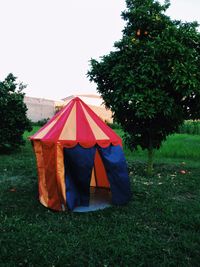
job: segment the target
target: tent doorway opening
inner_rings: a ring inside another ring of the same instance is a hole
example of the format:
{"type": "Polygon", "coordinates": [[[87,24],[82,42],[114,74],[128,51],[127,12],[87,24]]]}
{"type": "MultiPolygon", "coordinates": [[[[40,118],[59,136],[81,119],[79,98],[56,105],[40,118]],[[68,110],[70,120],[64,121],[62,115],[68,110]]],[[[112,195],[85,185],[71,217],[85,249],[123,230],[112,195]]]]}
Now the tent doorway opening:
{"type": "Polygon", "coordinates": [[[93,211],[106,208],[111,206],[112,202],[111,198],[112,198],[109,182],[106,169],[100,153],[101,153],[97,147],[86,149],[80,146],[68,149],[64,147],[64,157],[65,173],[66,191],[67,205],[69,209],[75,212],[84,212],[93,211]]]}
{"type": "MultiPolygon", "coordinates": [[[[73,210],[78,206],[89,206],[90,202],[90,187],[93,187],[97,189],[101,188],[106,189],[111,192],[111,196],[112,204],[119,205],[126,204],[130,197],[130,189],[129,178],[127,172],[127,167],[125,163],[124,155],[120,145],[116,146],[111,145],[107,147],[103,148],[97,145],[93,147],[89,148],[84,148],[79,145],[72,148],[64,148],[64,162],[65,172],[66,194],[66,198],[67,206],[69,210],[73,210]]],[[[100,192],[100,190],[96,190],[95,192],[100,192]]]]}

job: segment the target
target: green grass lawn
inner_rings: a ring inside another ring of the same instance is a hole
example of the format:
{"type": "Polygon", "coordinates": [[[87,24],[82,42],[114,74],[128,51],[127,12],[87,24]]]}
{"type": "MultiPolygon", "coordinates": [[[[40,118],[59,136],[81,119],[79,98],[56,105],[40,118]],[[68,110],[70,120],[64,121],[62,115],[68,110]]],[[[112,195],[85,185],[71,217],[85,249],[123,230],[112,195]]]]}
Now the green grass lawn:
{"type": "MultiPolygon", "coordinates": [[[[156,150],[154,154],[155,162],[158,163],[168,162],[169,163],[176,163],[187,162],[194,166],[200,166],[200,135],[179,134],[175,134],[168,137],[159,150],[156,150]]],[[[124,151],[127,159],[131,161],[132,160],[140,160],[144,162],[147,160],[147,151],[142,151],[141,147],[138,150],[134,151],[130,151],[129,149],[125,148],[124,147],[124,151]]],[[[122,130],[115,130],[120,136],[124,136],[122,130]]]]}
{"type": "Polygon", "coordinates": [[[30,142],[27,141],[26,146],[17,152],[9,155],[0,155],[0,266],[94,266],[167,266],[200,266],[200,136],[182,135],[173,135],[168,138],[161,150],[155,154],[155,163],[154,176],[150,178],[145,177],[145,152],[140,150],[132,153],[126,148],[125,153],[129,162],[129,167],[133,196],[131,201],[128,205],[120,207],[113,207],[100,211],[81,214],[69,212],[53,212],[45,208],[38,202],[37,181],[37,175],[35,161],[30,142]],[[180,170],[185,170],[186,174],[181,174],[180,170]]]}

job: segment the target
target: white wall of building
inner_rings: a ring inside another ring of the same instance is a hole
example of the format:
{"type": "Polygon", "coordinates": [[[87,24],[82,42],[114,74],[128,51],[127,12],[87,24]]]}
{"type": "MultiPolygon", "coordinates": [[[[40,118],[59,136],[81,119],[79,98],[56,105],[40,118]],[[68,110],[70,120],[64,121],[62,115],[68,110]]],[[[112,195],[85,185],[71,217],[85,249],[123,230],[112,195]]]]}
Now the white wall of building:
{"type": "MultiPolygon", "coordinates": [[[[28,117],[31,121],[36,122],[40,120],[51,118],[55,113],[55,107],[59,106],[63,106],[67,104],[70,100],[77,96],[77,95],[73,95],[68,97],[63,101],[50,100],[41,98],[29,97],[25,96],[24,101],[28,109],[27,114],[28,117]]],[[[104,105],[102,103],[102,98],[99,97],[101,96],[91,95],[78,95],[87,105],[89,105],[92,110],[104,121],[112,123],[113,121],[112,117],[112,113],[111,111],[106,109],[104,105]]]]}
{"type": "Polygon", "coordinates": [[[36,122],[40,120],[51,118],[55,113],[55,101],[51,100],[44,99],[40,98],[28,97],[25,96],[24,101],[28,109],[27,114],[27,116],[31,121],[36,122]]]}

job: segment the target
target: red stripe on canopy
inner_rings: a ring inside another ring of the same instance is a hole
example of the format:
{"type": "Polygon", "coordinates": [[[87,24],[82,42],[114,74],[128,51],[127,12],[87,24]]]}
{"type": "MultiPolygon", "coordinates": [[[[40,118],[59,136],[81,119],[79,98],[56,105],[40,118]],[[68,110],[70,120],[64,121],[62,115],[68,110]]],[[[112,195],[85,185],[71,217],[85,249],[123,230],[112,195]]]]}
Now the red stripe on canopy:
{"type": "Polygon", "coordinates": [[[107,135],[109,138],[109,140],[97,140],[99,145],[105,147],[103,146],[108,146],[111,142],[114,145],[122,145],[122,141],[120,137],[105,123],[89,108],[86,104],[82,101],[83,106],[93,119],[99,127],[100,128],[102,129],[106,136],[107,135]]]}
{"type": "Polygon", "coordinates": [[[63,128],[64,127],[67,120],[73,107],[75,103],[73,101],[70,106],[67,108],[65,110],[61,115],[60,117],[55,124],[49,131],[42,139],[42,141],[53,141],[58,140],[58,139],[63,128]]]}
{"type": "Polygon", "coordinates": [[[70,101],[66,106],[57,113],[42,127],[32,136],[31,135],[30,140],[41,140],[41,137],[39,137],[42,132],[46,130],[44,129],[47,129],[48,126],[49,128],[52,123],[54,126],[54,121],[56,122],[59,118],[65,111],[66,110],[68,109],[71,104],[72,106],[72,104],[70,101]]]}
{"type": "Polygon", "coordinates": [[[88,147],[89,142],[90,144],[90,146],[94,146],[96,142],[95,137],[92,131],[84,113],[81,106],[80,102],[77,102],[77,111],[76,116],[77,128],[77,132],[76,134],[78,142],[84,147],[88,147]]]}

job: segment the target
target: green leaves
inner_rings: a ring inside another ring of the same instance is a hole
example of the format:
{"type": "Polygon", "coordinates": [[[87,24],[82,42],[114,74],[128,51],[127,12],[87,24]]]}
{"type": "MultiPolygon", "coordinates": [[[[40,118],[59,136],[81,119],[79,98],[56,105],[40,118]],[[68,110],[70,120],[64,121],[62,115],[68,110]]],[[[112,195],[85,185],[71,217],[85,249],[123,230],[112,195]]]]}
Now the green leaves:
{"type": "Polygon", "coordinates": [[[0,134],[0,150],[5,150],[5,148],[14,148],[18,147],[24,143],[22,136],[25,130],[31,130],[31,126],[30,122],[26,116],[27,107],[24,103],[24,95],[22,91],[25,85],[16,83],[16,77],[13,76],[13,74],[9,74],[3,82],[0,82],[0,119],[1,123],[0,134]]]}
{"type": "Polygon", "coordinates": [[[183,23],[180,21],[174,21],[164,14],[169,5],[169,0],[162,6],[158,1],[152,0],[126,0],[127,8],[122,14],[123,19],[127,22],[123,32],[123,36],[121,40],[115,43],[116,50],[105,56],[99,62],[91,59],[91,69],[88,73],[90,80],[96,82],[98,92],[101,94],[107,106],[112,109],[116,121],[120,123],[129,138],[129,143],[131,147],[135,147],[140,146],[144,149],[155,148],[159,148],[166,136],[176,131],[178,127],[186,118],[195,119],[200,118],[200,35],[197,29],[198,23],[183,23]]]}

